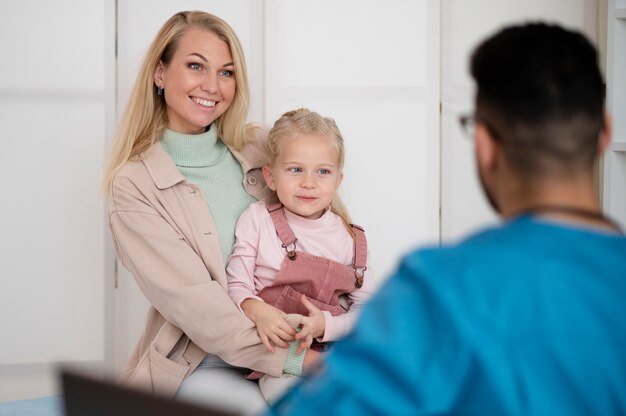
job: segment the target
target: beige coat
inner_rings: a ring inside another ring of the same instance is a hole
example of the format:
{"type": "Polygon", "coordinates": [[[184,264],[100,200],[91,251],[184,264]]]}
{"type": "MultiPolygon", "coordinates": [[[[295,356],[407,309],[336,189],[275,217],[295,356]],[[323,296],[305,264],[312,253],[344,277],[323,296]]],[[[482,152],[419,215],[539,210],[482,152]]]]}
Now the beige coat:
{"type": "MultiPolygon", "coordinates": [[[[110,228],[118,259],[133,275],[140,288],[151,304],[143,334],[121,376],[122,382],[168,396],[175,394],[182,380],[191,373],[208,352],[217,355],[230,364],[260,371],[277,376],[281,375],[288,351],[277,347],[275,353],[268,352],[262,344],[253,323],[242,314],[228,296],[225,269],[216,229],[203,195],[197,186],[186,181],[160,143],[156,143],[135,160],[130,161],[115,175],[110,196],[109,216],[110,228]]],[[[260,141],[249,144],[241,153],[231,150],[242,165],[245,189],[258,199],[267,189],[260,168],[260,141]]]]}

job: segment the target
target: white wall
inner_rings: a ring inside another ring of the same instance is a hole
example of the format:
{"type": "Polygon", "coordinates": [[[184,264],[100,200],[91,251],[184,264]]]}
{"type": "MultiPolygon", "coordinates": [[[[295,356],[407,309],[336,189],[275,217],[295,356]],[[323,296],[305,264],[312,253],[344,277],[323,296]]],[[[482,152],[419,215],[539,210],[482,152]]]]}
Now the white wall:
{"type": "Polygon", "coordinates": [[[609,87],[607,91],[607,106],[613,117],[613,142],[605,154],[604,174],[604,193],[603,197],[604,206],[610,216],[621,223],[622,227],[626,227],[626,97],[624,93],[626,86],[626,0],[609,0],[608,7],[607,68],[607,82],[609,87]]]}
{"type": "Polygon", "coordinates": [[[285,111],[304,106],[334,118],[344,137],[346,148],[346,163],[341,193],[355,223],[363,225],[367,233],[373,270],[382,282],[395,267],[398,255],[418,243],[436,242],[438,238],[439,187],[437,181],[439,166],[438,121],[439,87],[438,65],[439,9],[437,0],[346,1],[322,0],[314,1],[274,0],[266,2],[265,35],[266,43],[265,106],[266,122],[271,123],[285,111]]]}
{"type": "Polygon", "coordinates": [[[584,31],[592,39],[597,39],[597,0],[530,0],[526,1],[476,0],[470,2],[463,0],[442,0],[441,58],[442,100],[441,133],[441,180],[442,184],[441,199],[442,214],[441,225],[441,236],[443,241],[453,241],[487,224],[496,222],[497,218],[482,195],[475,171],[472,142],[463,135],[458,122],[459,115],[473,112],[473,85],[468,70],[468,64],[471,52],[484,38],[506,25],[532,20],[542,20],[558,23],[568,27],[584,31]]]}
{"type": "Polygon", "coordinates": [[[56,391],[54,373],[56,362],[102,364],[113,356],[104,314],[110,311],[112,296],[111,276],[112,258],[107,258],[107,239],[103,199],[98,193],[106,139],[112,119],[113,31],[108,31],[107,19],[112,16],[112,3],[103,0],[86,2],[66,0],[51,2],[43,0],[0,2],[0,49],[4,58],[0,73],[0,123],[3,129],[0,162],[1,197],[0,236],[0,401],[50,394],[56,391]]]}

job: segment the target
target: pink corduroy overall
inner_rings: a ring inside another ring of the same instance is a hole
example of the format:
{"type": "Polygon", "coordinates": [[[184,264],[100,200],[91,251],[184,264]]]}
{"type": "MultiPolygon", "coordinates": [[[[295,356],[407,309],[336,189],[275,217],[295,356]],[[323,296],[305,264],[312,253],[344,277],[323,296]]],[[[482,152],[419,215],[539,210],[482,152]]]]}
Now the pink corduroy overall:
{"type": "Polygon", "coordinates": [[[357,225],[351,224],[353,230],[355,234],[353,264],[348,266],[335,261],[296,250],[297,239],[287,222],[282,204],[274,204],[267,207],[286,254],[278,274],[272,284],[262,289],[257,295],[267,303],[273,305],[284,312],[308,315],[308,311],[301,301],[301,294],[306,295],[313,304],[320,309],[330,312],[334,316],[347,312],[339,303],[340,296],[349,293],[362,286],[367,257],[367,243],[363,229],[357,225]]]}
{"type": "MultiPolygon", "coordinates": [[[[347,266],[335,261],[296,250],[297,239],[287,222],[282,204],[278,203],[266,206],[286,253],[279,272],[271,285],[265,287],[256,294],[266,302],[286,313],[294,313],[308,316],[309,312],[301,301],[301,294],[306,295],[310,302],[321,310],[329,311],[334,317],[348,311],[342,307],[339,300],[342,295],[349,293],[362,286],[364,273],[366,269],[367,253],[367,243],[364,231],[361,227],[351,224],[354,234],[354,246],[353,265],[347,266]]],[[[265,373],[254,371],[245,377],[249,379],[259,379],[265,373]]],[[[322,345],[314,341],[311,349],[324,350],[322,345]]]]}

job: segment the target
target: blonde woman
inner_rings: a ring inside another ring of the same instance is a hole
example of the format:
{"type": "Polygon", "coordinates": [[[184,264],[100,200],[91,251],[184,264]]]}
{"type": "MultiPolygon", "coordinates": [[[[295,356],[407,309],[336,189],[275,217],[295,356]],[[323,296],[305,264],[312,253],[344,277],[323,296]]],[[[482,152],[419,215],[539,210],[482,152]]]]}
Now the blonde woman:
{"type": "MultiPolygon", "coordinates": [[[[373,277],[367,266],[367,244],[363,229],[352,224],[347,211],[339,197],[338,190],[343,178],[344,152],[343,138],[333,120],[306,109],[299,109],[286,113],[278,119],[269,133],[268,146],[268,162],[263,167],[263,174],[272,192],[267,202],[261,201],[251,205],[241,216],[236,229],[236,242],[227,267],[229,294],[244,314],[256,323],[258,333],[269,351],[275,351],[275,346],[291,340],[291,327],[286,319],[289,313],[303,315],[301,330],[295,337],[301,342],[296,349],[298,353],[311,347],[323,350],[332,342],[342,338],[353,326],[360,308],[373,293],[375,286],[373,277]],[[340,302],[344,295],[348,301],[345,305],[340,302]]],[[[261,391],[268,402],[272,404],[296,378],[292,376],[276,377],[264,374],[260,380],[261,391]]],[[[262,376],[257,371],[254,376],[262,376]]]]}
{"type": "Polygon", "coordinates": [[[272,353],[264,347],[253,322],[241,314],[228,296],[225,265],[233,244],[235,224],[241,212],[264,193],[266,186],[261,172],[262,134],[246,128],[245,122],[249,103],[245,60],[239,41],[228,24],[212,14],[194,11],[177,13],[163,25],[150,47],[142,65],[114,141],[105,178],[105,187],[110,199],[109,216],[111,233],[119,260],[132,274],[151,305],[143,334],[121,377],[122,381],[166,395],[205,400],[241,413],[255,412],[265,406],[257,384],[240,376],[246,367],[277,376],[287,373],[299,375],[303,365],[315,360],[315,352],[308,351],[304,357],[288,351],[288,343],[293,340],[299,319],[294,316],[279,347],[272,353]]]}

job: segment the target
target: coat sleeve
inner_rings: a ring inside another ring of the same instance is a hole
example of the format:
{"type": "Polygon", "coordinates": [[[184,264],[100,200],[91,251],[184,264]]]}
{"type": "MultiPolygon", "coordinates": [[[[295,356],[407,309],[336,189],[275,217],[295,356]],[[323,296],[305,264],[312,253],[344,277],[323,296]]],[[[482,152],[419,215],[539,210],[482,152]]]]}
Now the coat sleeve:
{"type": "Polygon", "coordinates": [[[182,330],[195,344],[208,353],[216,354],[230,364],[261,371],[277,376],[281,375],[288,350],[279,348],[273,353],[268,352],[262,344],[253,323],[239,311],[220,284],[213,280],[202,260],[185,239],[133,184],[130,179],[123,177],[114,179],[109,216],[110,228],[119,260],[133,275],[143,293],[154,308],[170,322],[182,330]]]}

